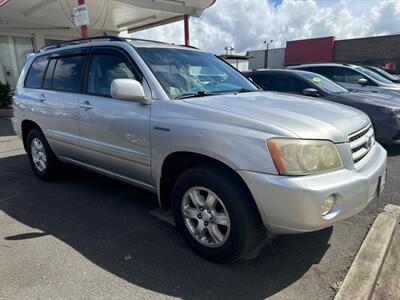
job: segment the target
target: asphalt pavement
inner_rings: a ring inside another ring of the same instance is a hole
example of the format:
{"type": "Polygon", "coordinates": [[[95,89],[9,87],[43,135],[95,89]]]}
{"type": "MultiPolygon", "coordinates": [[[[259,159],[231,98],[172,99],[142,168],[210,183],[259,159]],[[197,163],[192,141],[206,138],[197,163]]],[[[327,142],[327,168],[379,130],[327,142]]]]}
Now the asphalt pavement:
{"type": "MultiPolygon", "coordinates": [[[[226,265],[214,264],[197,257],[185,244],[173,226],[151,214],[158,207],[155,195],[143,190],[76,167],[68,167],[61,178],[54,182],[44,182],[36,178],[31,171],[26,155],[16,154],[0,156],[0,299],[168,299],[172,298],[195,299],[327,299],[333,298],[370,226],[386,204],[390,203],[399,205],[400,146],[392,146],[388,148],[388,174],[386,187],[380,199],[376,199],[361,213],[332,227],[314,233],[280,236],[255,259],[226,265]]],[[[12,138],[8,120],[0,118],[0,137],[12,138]]]]}

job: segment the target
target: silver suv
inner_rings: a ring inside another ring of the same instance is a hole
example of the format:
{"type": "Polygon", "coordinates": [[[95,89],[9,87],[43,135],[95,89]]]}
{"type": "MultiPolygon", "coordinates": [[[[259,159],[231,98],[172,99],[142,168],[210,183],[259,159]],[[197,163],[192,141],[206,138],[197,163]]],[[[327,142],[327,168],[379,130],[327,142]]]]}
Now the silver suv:
{"type": "Polygon", "coordinates": [[[346,88],[352,91],[372,92],[386,94],[398,97],[400,96],[400,85],[393,82],[379,74],[364,67],[350,64],[330,63],[322,63],[320,64],[307,64],[292,66],[287,68],[313,72],[324,76],[340,84],[346,88]]]}
{"type": "Polygon", "coordinates": [[[186,242],[201,256],[216,261],[231,261],[243,257],[255,248],[259,242],[272,234],[301,233],[321,229],[352,216],[362,210],[375,196],[379,196],[385,183],[386,165],[386,151],[375,141],[373,128],[368,117],[360,111],[347,107],[301,96],[262,91],[235,69],[214,55],[191,48],[140,40],[128,40],[117,38],[102,39],[80,43],[72,42],[45,49],[29,58],[21,74],[14,99],[14,129],[23,140],[34,174],[43,179],[52,179],[59,172],[61,163],[75,164],[157,193],[160,206],[165,209],[172,208],[176,225],[186,242]]]}

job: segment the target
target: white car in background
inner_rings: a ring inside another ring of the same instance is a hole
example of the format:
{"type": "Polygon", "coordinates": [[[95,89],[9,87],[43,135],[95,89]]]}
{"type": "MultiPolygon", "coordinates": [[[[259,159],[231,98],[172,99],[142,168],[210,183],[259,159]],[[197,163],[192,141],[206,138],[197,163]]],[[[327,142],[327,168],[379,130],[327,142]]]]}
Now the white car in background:
{"type": "Polygon", "coordinates": [[[302,70],[316,73],[324,76],[338,83],[344,87],[352,91],[372,92],[377,93],[387,94],[395,96],[400,96],[400,85],[394,83],[373,71],[360,66],[350,64],[330,63],[321,63],[319,64],[305,64],[287,67],[291,69],[302,70]]]}

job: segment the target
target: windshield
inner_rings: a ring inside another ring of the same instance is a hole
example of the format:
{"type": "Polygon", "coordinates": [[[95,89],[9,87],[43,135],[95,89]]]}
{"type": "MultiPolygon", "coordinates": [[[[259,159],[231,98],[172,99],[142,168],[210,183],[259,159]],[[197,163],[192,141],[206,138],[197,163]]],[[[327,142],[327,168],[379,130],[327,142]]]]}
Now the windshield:
{"type": "Polygon", "coordinates": [[[355,69],[360,72],[365,74],[374,79],[382,83],[388,84],[392,84],[394,83],[380,75],[375,72],[365,68],[361,67],[356,67],[355,69]]]}
{"type": "Polygon", "coordinates": [[[379,73],[383,76],[389,79],[390,80],[397,81],[400,79],[395,76],[394,76],[386,71],[379,68],[372,67],[373,69],[374,70],[379,73]]]}
{"type": "Polygon", "coordinates": [[[195,96],[200,96],[232,92],[240,92],[255,91],[259,89],[254,85],[240,73],[218,58],[211,54],[202,52],[185,49],[163,48],[150,48],[145,47],[136,49],[158,80],[169,97],[174,99],[195,96]]]}
{"type": "Polygon", "coordinates": [[[301,75],[313,84],[317,85],[320,88],[326,92],[331,93],[338,94],[348,92],[348,90],[339,85],[325,77],[315,73],[309,72],[304,72],[306,73],[301,73],[301,75]]]}

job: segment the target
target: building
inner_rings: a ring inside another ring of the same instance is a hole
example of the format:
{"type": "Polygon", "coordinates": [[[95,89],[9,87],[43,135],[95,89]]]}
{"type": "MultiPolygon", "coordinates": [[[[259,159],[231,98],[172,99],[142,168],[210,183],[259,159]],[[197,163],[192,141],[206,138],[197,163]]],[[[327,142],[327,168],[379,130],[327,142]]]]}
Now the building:
{"type": "MultiPolygon", "coordinates": [[[[393,34],[393,35],[359,38],[354,39],[338,40],[333,36],[318,38],[288,41],[285,48],[280,49],[281,55],[272,55],[272,53],[278,49],[270,49],[268,55],[268,62],[269,68],[281,68],[285,66],[306,63],[318,63],[329,62],[350,63],[362,65],[371,65],[386,69],[390,72],[400,74],[400,34],[393,34]]],[[[249,69],[256,69],[265,68],[265,56],[266,50],[249,51],[250,60],[249,65],[249,69]]]]}
{"type": "Polygon", "coordinates": [[[219,55],[219,57],[223,59],[229,63],[233,66],[240,71],[245,71],[249,69],[249,56],[245,55],[225,54],[219,55]]]}
{"type": "Polygon", "coordinates": [[[279,69],[285,67],[284,63],[285,57],[285,48],[277,48],[273,49],[268,49],[268,59],[266,56],[266,50],[260,50],[248,51],[247,55],[249,56],[249,69],[253,70],[262,68],[279,69]]]}
{"type": "Polygon", "coordinates": [[[185,19],[185,35],[182,41],[189,44],[189,35],[188,20],[189,16],[199,17],[205,9],[214,4],[215,0],[113,0],[0,0],[0,82],[8,81],[13,88],[26,59],[27,54],[37,51],[42,47],[62,41],[89,35],[117,35],[122,32],[129,33],[185,19]],[[89,25],[75,26],[73,14],[75,7],[79,4],[86,4],[89,21],[89,25]]]}

